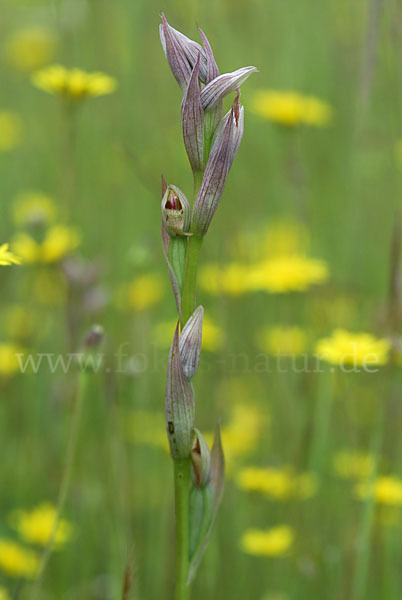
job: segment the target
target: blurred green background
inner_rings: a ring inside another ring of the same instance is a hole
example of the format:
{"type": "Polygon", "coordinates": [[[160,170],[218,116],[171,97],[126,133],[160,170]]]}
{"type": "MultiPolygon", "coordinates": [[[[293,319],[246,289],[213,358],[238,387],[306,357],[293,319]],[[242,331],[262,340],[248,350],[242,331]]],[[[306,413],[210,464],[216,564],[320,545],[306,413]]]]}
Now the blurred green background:
{"type": "Polygon", "coordinates": [[[94,321],[105,328],[105,368],[91,377],[84,402],[76,457],[64,517],[72,526],[67,540],[51,554],[39,598],[121,599],[125,564],[132,565],[131,598],[146,600],[171,597],[174,540],[172,475],[164,437],[163,406],[166,360],[176,316],[160,243],[160,174],[191,196],[192,178],[181,137],[180,92],[164,56],[157,33],[162,10],[172,25],[198,41],[197,23],[206,32],[222,73],[253,64],[260,70],[243,85],[241,100],[245,107],[245,134],[203,249],[201,269],[233,266],[233,275],[218,274],[215,288],[205,271],[199,297],[210,322],[197,381],[197,426],[210,433],[221,418],[228,459],[227,484],[216,527],[196,580],[192,598],[254,598],[259,600],[401,598],[402,450],[400,431],[401,376],[398,356],[372,374],[323,369],[323,373],[265,370],[260,362],[280,349],[290,354],[313,354],[317,341],[338,328],[399,339],[396,232],[401,194],[402,7],[397,0],[237,0],[193,1],[115,0],[1,0],[0,175],[1,210],[0,242],[13,244],[23,230],[39,243],[54,224],[74,227],[80,241],[54,261],[24,260],[21,266],[1,268],[0,333],[0,571],[0,598],[30,598],[31,578],[24,576],[24,560],[1,543],[11,540],[40,555],[38,536],[20,533],[12,513],[56,501],[64,465],[77,375],[75,369],[18,373],[14,353],[64,353],[73,351],[94,321]],[[285,293],[243,290],[240,270],[284,252],[321,260],[328,274],[321,283],[285,293]],[[108,74],[118,81],[114,94],[85,100],[71,116],[60,99],[33,87],[31,72],[54,63],[108,74]],[[320,99],[332,107],[332,119],[324,126],[278,124],[253,110],[257,90],[293,91],[320,99]],[[284,526],[279,542],[261,556],[245,551],[244,534],[250,529],[266,530],[284,526]],[[53,223],[30,221],[30,205],[53,212],[53,223]],[[373,495],[358,492],[367,479],[382,484],[373,495]],[[118,349],[129,355],[115,368],[118,349]]]}

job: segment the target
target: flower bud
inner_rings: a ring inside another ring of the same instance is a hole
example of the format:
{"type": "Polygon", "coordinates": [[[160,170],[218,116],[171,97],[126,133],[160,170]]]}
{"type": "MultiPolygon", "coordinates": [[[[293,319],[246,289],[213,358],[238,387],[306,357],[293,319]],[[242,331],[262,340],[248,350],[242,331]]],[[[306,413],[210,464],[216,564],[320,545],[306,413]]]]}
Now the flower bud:
{"type": "Polygon", "coordinates": [[[192,490],[190,498],[190,563],[187,584],[191,583],[195,575],[210,538],[223,492],[225,464],[220,434],[219,425],[216,430],[210,457],[210,467],[211,477],[204,487],[197,488],[196,485],[192,490]]]}
{"type": "Polygon", "coordinates": [[[193,172],[203,170],[204,166],[204,113],[201,102],[199,80],[199,76],[200,54],[195,65],[186,91],[183,98],[181,114],[184,143],[193,172]]]}
{"type": "Polygon", "coordinates": [[[102,366],[105,355],[104,353],[100,353],[104,338],[104,329],[99,325],[93,325],[85,336],[78,352],[74,354],[75,364],[81,372],[90,373],[97,373],[102,366]]]}
{"type": "Polygon", "coordinates": [[[198,368],[200,357],[202,338],[202,330],[204,310],[202,306],[198,306],[195,310],[184,326],[179,339],[179,346],[184,373],[188,379],[192,379],[194,376],[198,368]]]}
{"type": "Polygon", "coordinates": [[[180,189],[173,185],[169,185],[166,190],[163,196],[161,205],[162,209],[162,216],[166,229],[170,236],[183,235],[188,235],[188,231],[190,223],[191,213],[191,207],[185,195],[180,189]]]}
{"type": "Polygon", "coordinates": [[[244,131],[244,110],[239,103],[237,95],[232,108],[224,117],[216,130],[210,154],[193,211],[191,229],[196,234],[205,235],[221,198],[224,188],[234,157],[237,152],[244,131]]]}
{"type": "Polygon", "coordinates": [[[218,76],[206,85],[201,92],[201,100],[204,110],[209,110],[220,100],[230,93],[237,89],[252,73],[257,72],[256,67],[250,66],[241,68],[231,73],[226,73],[218,76]]]}
{"type": "MultiPolygon", "coordinates": [[[[211,109],[205,111],[204,118],[204,133],[205,137],[204,148],[207,154],[209,154],[210,145],[214,132],[222,117],[223,105],[223,100],[221,97],[214,105],[211,109]]],[[[220,75],[220,72],[215,60],[211,46],[204,32],[199,27],[199,32],[202,39],[204,50],[206,57],[206,67],[207,65],[206,80],[207,84],[220,75]]]]}
{"type": "Polygon", "coordinates": [[[198,429],[194,429],[194,433],[195,435],[191,455],[193,471],[193,475],[195,482],[197,488],[205,487],[211,481],[211,457],[207,442],[201,433],[198,429]]]}
{"type": "Polygon", "coordinates": [[[195,410],[193,394],[189,383],[184,373],[179,348],[179,322],[177,324],[169,355],[168,364],[165,403],[165,415],[167,431],[172,459],[183,459],[191,456],[192,447],[195,410]]]}
{"type": "Polygon", "coordinates": [[[160,38],[163,49],[173,74],[182,89],[183,93],[185,93],[193,69],[197,61],[198,56],[200,55],[199,77],[204,83],[206,79],[206,57],[204,51],[200,45],[172,27],[168,24],[164,14],[162,14],[162,23],[160,26],[160,38]]]}

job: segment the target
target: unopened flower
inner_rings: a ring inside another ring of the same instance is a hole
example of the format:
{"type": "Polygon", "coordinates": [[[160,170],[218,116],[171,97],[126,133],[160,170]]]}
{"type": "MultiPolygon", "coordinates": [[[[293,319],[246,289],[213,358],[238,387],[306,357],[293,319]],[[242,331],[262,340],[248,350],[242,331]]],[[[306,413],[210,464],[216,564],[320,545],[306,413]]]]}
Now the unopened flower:
{"type": "Polygon", "coordinates": [[[18,146],[19,146],[22,138],[22,121],[18,114],[12,111],[4,110],[0,110],[0,152],[6,152],[12,150],[18,146]]]}
{"type": "Polygon", "coordinates": [[[179,345],[183,368],[185,374],[188,379],[192,379],[197,371],[200,357],[202,338],[202,330],[204,310],[202,306],[199,306],[187,321],[180,335],[179,341],[179,345]]]}
{"type": "Polygon", "coordinates": [[[53,200],[46,194],[39,192],[24,192],[16,197],[13,207],[13,212],[14,222],[20,227],[48,224],[54,220],[56,212],[53,200]]]}
{"type": "Polygon", "coordinates": [[[105,95],[114,92],[117,86],[116,80],[112,77],[101,72],[88,73],[78,68],[68,69],[60,65],[54,65],[44,69],[34,72],[32,76],[32,82],[38,88],[52,94],[57,95],[73,100],[80,100],[91,97],[95,97],[105,95]]]}
{"type": "Polygon", "coordinates": [[[195,411],[193,394],[189,383],[184,372],[179,347],[179,324],[177,324],[169,355],[166,387],[165,404],[165,416],[167,433],[169,441],[172,459],[178,459],[187,458],[191,455],[195,411]]]}
{"type": "Polygon", "coordinates": [[[13,541],[2,538],[0,541],[0,569],[11,577],[33,578],[36,574],[39,564],[38,556],[31,550],[13,541]]]}
{"type": "Polygon", "coordinates": [[[304,124],[321,127],[329,124],[332,118],[332,109],[330,105],[312,96],[304,96],[296,92],[286,92],[271,90],[261,90],[255,92],[252,104],[252,110],[258,115],[262,117],[278,123],[284,126],[292,127],[304,124]]]}
{"type": "Polygon", "coordinates": [[[29,71],[40,67],[52,59],[57,43],[57,39],[52,31],[44,27],[37,26],[20,29],[12,33],[5,42],[4,50],[8,63],[16,69],[23,71],[29,71]]]}
{"type": "Polygon", "coordinates": [[[269,556],[273,557],[287,555],[294,542],[294,531],[290,526],[282,525],[266,530],[250,529],[245,532],[241,540],[241,545],[242,549],[245,553],[257,556],[269,556]]]}
{"type": "Polygon", "coordinates": [[[15,254],[9,250],[9,244],[5,243],[5,244],[0,245],[0,266],[8,266],[12,264],[21,264],[21,261],[19,257],[15,254]]]}
{"type": "Polygon", "coordinates": [[[322,360],[339,366],[346,365],[362,366],[369,365],[382,365],[388,362],[390,343],[386,338],[376,338],[368,333],[354,333],[340,329],[336,329],[330,337],[319,340],[316,347],[316,352],[322,360]]]}
{"type": "MultiPolygon", "coordinates": [[[[210,352],[217,352],[221,349],[225,339],[224,333],[221,327],[207,315],[208,316],[203,316],[202,331],[202,350],[210,352]]],[[[175,328],[175,321],[162,321],[156,325],[153,331],[154,341],[161,347],[169,348],[171,337],[172,328],[175,328]]]]}
{"type": "Polygon", "coordinates": [[[197,488],[203,487],[207,486],[211,479],[212,474],[211,471],[211,454],[207,443],[204,437],[198,429],[194,429],[194,440],[191,455],[193,470],[193,474],[197,488]]]}
{"type": "Polygon", "coordinates": [[[225,116],[216,131],[200,188],[194,206],[191,225],[191,230],[200,235],[205,235],[209,227],[210,223],[220,201],[232,163],[242,138],[244,127],[244,110],[236,97],[233,107],[225,116]]]}
{"type": "MultiPolygon", "coordinates": [[[[30,511],[25,511],[21,510],[15,511],[10,515],[10,522],[13,527],[25,542],[46,546],[52,536],[57,514],[56,507],[49,503],[42,503],[30,511]]],[[[54,544],[59,547],[70,539],[72,531],[70,523],[64,519],[61,518],[54,533],[54,544]]]]}

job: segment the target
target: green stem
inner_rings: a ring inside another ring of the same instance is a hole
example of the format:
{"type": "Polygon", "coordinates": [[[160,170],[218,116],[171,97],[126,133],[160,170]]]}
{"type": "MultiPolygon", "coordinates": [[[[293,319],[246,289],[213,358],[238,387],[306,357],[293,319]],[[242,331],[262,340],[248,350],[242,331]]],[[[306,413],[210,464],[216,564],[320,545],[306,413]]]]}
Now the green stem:
{"type": "Polygon", "coordinates": [[[176,565],[175,600],[187,600],[189,597],[189,587],[187,583],[189,567],[189,556],[190,552],[189,547],[189,498],[191,458],[174,460],[174,476],[175,498],[176,536],[176,565]]]}
{"type": "Polygon", "coordinates": [[[181,297],[181,326],[183,327],[195,309],[196,296],[195,295],[199,255],[202,244],[202,236],[194,235],[189,238],[188,243],[185,269],[181,297]]]}
{"type": "Polygon", "coordinates": [[[30,597],[31,600],[36,600],[39,594],[42,581],[54,544],[55,538],[60,521],[68,491],[75,458],[82,405],[85,396],[87,381],[87,376],[84,372],[79,374],[78,389],[74,401],[73,410],[66,454],[65,463],[56,506],[56,515],[52,531],[42,555],[30,597]]]}

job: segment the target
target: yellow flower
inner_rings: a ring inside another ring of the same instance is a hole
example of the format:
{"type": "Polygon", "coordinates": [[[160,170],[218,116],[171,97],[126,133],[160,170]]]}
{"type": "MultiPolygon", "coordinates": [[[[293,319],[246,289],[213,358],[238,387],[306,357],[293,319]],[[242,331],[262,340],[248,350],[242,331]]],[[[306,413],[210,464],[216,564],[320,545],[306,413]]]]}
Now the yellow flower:
{"type": "Polygon", "coordinates": [[[277,326],[277,327],[265,329],[259,333],[258,338],[259,344],[262,351],[275,355],[280,354],[299,355],[306,351],[307,341],[307,335],[303,330],[298,327],[277,326]]]}
{"type": "Polygon", "coordinates": [[[42,224],[48,224],[54,220],[55,214],[55,208],[53,200],[48,196],[39,192],[26,192],[19,195],[16,199],[14,205],[13,215],[15,223],[20,227],[42,224]]]}
{"type": "Polygon", "coordinates": [[[275,222],[271,223],[267,226],[249,231],[242,232],[238,235],[233,237],[232,252],[237,258],[241,257],[248,262],[260,262],[262,258],[269,258],[273,256],[281,256],[299,254],[305,255],[308,252],[310,244],[310,235],[305,225],[285,218],[275,222]]]}
{"type": "Polygon", "coordinates": [[[20,144],[22,136],[22,122],[19,116],[15,112],[2,110],[0,112],[0,151],[8,151],[13,149],[20,144]]]}
{"type": "Polygon", "coordinates": [[[33,578],[37,571],[39,564],[38,557],[32,550],[28,549],[17,543],[6,539],[0,539],[0,568],[11,577],[20,577],[33,578]]]}
{"type": "Polygon", "coordinates": [[[316,493],[318,486],[317,478],[314,474],[310,473],[295,474],[293,470],[288,467],[282,468],[274,468],[248,467],[241,470],[237,477],[237,484],[243,490],[262,493],[268,497],[277,500],[286,500],[293,498],[303,500],[310,498],[316,493]]]}
{"type": "Polygon", "coordinates": [[[164,293],[164,286],[160,274],[150,274],[142,275],[133,280],[128,286],[127,297],[129,308],[136,311],[142,311],[151,308],[160,302],[164,293]]]}
{"type": "MultiPolygon", "coordinates": [[[[46,546],[52,536],[57,514],[56,507],[49,503],[42,503],[36,507],[31,511],[14,511],[10,516],[10,522],[14,528],[25,542],[36,544],[42,546],[46,546]]],[[[70,539],[72,530],[70,523],[64,519],[60,519],[54,537],[54,543],[58,546],[62,545],[70,539]]]]}
{"type": "Polygon", "coordinates": [[[33,73],[32,80],[33,84],[40,89],[52,94],[61,96],[73,100],[78,100],[105,95],[113,92],[117,88],[117,83],[115,79],[103,73],[99,72],[88,73],[80,69],[74,68],[69,70],[60,65],[53,65],[33,73]]]}
{"type": "Polygon", "coordinates": [[[62,225],[55,225],[47,231],[42,243],[38,243],[34,238],[24,232],[17,235],[14,241],[15,249],[25,262],[30,263],[41,263],[50,264],[58,262],[73,251],[79,244],[79,237],[77,231],[73,228],[62,225]]]}
{"type": "Polygon", "coordinates": [[[9,251],[9,244],[5,243],[5,244],[0,245],[0,266],[8,266],[12,264],[21,264],[21,262],[20,258],[16,256],[13,252],[9,251]]]}
{"type": "Polygon", "coordinates": [[[342,451],[337,452],[334,458],[334,470],[339,477],[343,479],[364,479],[370,476],[373,471],[375,464],[374,457],[368,453],[357,451],[342,450],[342,451]]]}
{"type": "Polygon", "coordinates": [[[0,600],[11,600],[11,599],[6,589],[2,586],[0,586],[0,600]]]}
{"type": "Polygon", "coordinates": [[[329,276],[327,264],[324,261],[294,254],[296,255],[282,256],[275,257],[254,266],[249,275],[250,289],[256,290],[262,290],[271,293],[284,293],[294,291],[304,291],[314,284],[318,284],[326,282],[329,276]]]}
{"type": "Polygon", "coordinates": [[[352,333],[341,329],[337,329],[332,333],[331,337],[325,338],[318,341],[316,348],[316,352],[320,357],[320,359],[339,366],[349,365],[360,366],[384,365],[387,361],[390,348],[390,344],[388,340],[383,338],[379,339],[367,333],[352,333]]]}
{"type": "Polygon", "coordinates": [[[236,263],[231,263],[223,267],[216,264],[211,264],[203,266],[199,272],[199,281],[200,287],[209,293],[215,295],[222,293],[236,296],[248,291],[248,280],[249,266],[236,263]]]}
{"type": "Polygon", "coordinates": [[[366,482],[359,483],[356,487],[356,492],[359,498],[364,500],[368,497],[374,496],[374,498],[377,503],[389,506],[402,506],[402,480],[392,476],[379,476],[374,483],[366,482]]]}
{"type": "Polygon", "coordinates": [[[16,355],[22,353],[21,348],[11,343],[0,343],[0,377],[8,377],[18,372],[20,368],[17,356],[16,355]]]}
{"type": "MultiPolygon", "coordinates": [[[[214,352],[218,352],[224,342],[224,331],[210,319],[210,317],[204,315],[202,337],[202,349],[206,351],[214,352]]],[[[172,342],[174,332],[176,325],[176,321],[167,321],[158,323],[153,331],[154,339],[159,346],[164,347],[169,347],[172,342]]]]}
{"type": "Polygon", "coordinates": [[[262,90],[255,92],[251,107],[254,113],[261,117],[278,123],[284,126],[292,127],[304,124],[321,127],[326,126],[331,122],[333,111],[331,106],[317,98],[310,96],[305,96],[297,92],[289,91],[262,90]]]}
{"type": "Polygon", "coordinates": [[[24,28],[16,31],[7,39],[4,49],[7,60],[11,66],[22,71],[29,71],[37,68],[43,65],[50,60],[53,56],[56,45],[56,39],[53,33],[48,29],[37,26],[24,28]]]}
{"type": "Polygon", "coordinates": [[[245,553],[257,556],[264,556],[279,557],[287,554],[294,542],[294,530],[290,527],[286,525],[282,525],[266,530],[250,529],[245,532],[241,540],[241,548],[245,553]]]}

